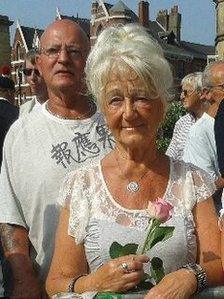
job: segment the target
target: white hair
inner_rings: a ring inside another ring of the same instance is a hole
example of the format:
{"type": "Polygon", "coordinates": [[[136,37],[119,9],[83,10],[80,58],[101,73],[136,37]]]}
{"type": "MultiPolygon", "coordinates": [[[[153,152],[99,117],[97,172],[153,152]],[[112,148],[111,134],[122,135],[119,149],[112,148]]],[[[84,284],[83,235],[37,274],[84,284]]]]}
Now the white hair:
{"type": "Polygon", "coordinates": [[[168,62],[165,58],[161,47],[148,33],[144,27],[136,24],[128,24],[126,25],[122,25],[109,27],[102,31],[91,51],[87,60],[85,71],[86,75],[87,85],[90,92],[97,100],[101,100],[101,94],[109,80],[111,70],[115,67],[120,71],[129,68],[133,70],[144,83],[149,92],[150,96],[155,97],[159,95],[164,102],[170,97],[169,90],[171,88],[173,81],[172,73],[168,62]]]}
{"type": "Polygon", "coordinates": [[[182,79],[181,83],[182,85],[186,84],[190,84],[193,88],[193,90],[195,90],[199,92],[202,91],[202,72],[195,72],[191,73],[187,75],[182,79]]]}
{"type": "Polygon", "coordinates": [[[213,69],[217,66],[223,65],[224,63],[224,61],[222,60],[218,61],[216,61],[211,63],[206,66],[203,72],[202,77],[202,82],[203,88],[207,88],[212,87],[214,83],[213,82],[213,72],[215,73],[213,69]]]}

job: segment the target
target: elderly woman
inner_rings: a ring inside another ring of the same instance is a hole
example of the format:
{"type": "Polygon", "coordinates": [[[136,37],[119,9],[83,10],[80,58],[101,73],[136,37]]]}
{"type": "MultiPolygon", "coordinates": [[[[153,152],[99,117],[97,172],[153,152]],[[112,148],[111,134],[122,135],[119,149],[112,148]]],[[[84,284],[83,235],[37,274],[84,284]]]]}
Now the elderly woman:
{"type": "Polygon", "coordinates": [[[218,229],[216,216],[211,196],[213,189],[207,177],[199,171],[181,162],[170,161],[165,155],[158,153],[156,146],[157,130],[164,116],[166,108],[166,101],[169,97],[169,90],[172,84],[172,77],[169,65],[164,56],[161,48],[141,26],[129,25],[109,28],[101,33],[88,58],[86,69],[87,82],[90,91],[98,101],[116,143],[114,150],[98,163],[71,173],[67,176],[61,190],[59,201],[62,207],[56,239],[55,250],[46,286],[49,295],[65,292],[72,292],[80,294],[91,291],[96,292],[124,292],[136,286],[149,268],[150,260],[156,255],[163,260],[166,275],[158,284],[149,291],[146,298],[179,298],[187,298],[204,287],[221,283],[220,236],[218,229]],[[150,218],[146,210],[149,204],[155,202],[159,197],[173,205],[172,218],[162,225],[175,226],[173,236],[164,242],[159,243],[147,252],[147,255],[129,255],[111,259],[109,253],[111,244],[116,241],[123,245],[130,243],[142,244],[150,218]]]}

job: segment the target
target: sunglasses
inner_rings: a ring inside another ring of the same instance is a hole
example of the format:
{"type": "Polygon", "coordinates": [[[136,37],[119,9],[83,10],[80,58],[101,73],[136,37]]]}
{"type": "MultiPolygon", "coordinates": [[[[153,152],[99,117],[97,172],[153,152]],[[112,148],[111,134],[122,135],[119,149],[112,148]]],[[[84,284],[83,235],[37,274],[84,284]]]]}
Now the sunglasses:
{"type": "Polygon", "coordinates": [[[31,76],[32,72],[33,73],[37,76],[40,76],[40,73],[38,69],[34,68],[27,68],[23,69],[23,72],[25,76],[31,76]]]}
{"type": "MultiPolygon", "coordinates": [[[[209,89],[218,88],[224,89],[224,83],[220,84],[219,84],[212,86],[208,86],[209,89]]],[[[205,88],[206,88],[206,87],[205,86],[205,88]]]]}
{"type": "Polygon", "coordinates": [[[193,94],[195,90],[191,91],[187,90],[183,90],[182,89],[181,94],[185,96],[183,97],[189,96],[193,94]]]}

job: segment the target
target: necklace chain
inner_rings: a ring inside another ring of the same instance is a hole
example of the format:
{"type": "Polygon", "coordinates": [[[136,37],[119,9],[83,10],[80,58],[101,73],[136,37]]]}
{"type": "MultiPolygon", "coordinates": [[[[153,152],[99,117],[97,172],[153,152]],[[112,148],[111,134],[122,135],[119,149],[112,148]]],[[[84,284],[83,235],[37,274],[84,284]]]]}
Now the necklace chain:
{"type": "MultiPolygon", "coordinates": [[[[126,187],[127,191],[132,192],[130,193],[135,193],[139,191],[140,189],[140,181],[148,174],[149,170],[148,168],[143,174],[142,174],[138,180],[133,180],[132,182],[122,170],[119,163],[117,156],[114,151],[115,160],[116,160],[118,167],[120,171],[120,172],[124,178],[128,181],[128,183],[126,187]]],[[[123,158],[127,160],[123,155],[121,155],[123,158]]],[[[121,154],[119,150],[117,148],[117,151],[121,154]]]]}
{"type": "Polygon", "coordinates": [[[67,120],[70,119],[75,120],[79,120],[84,118],[88,115],[95,110],[95,105],[93,101],[89,100],[88,99],[88,104],[90,107],[88,111],[83,114],[80,115],[76,117],[71,117],[73,118],[63,116],[51,111],[49,108],[48,101],[46,104],[46,110],[52,115],[58,118],[67,120]]]}

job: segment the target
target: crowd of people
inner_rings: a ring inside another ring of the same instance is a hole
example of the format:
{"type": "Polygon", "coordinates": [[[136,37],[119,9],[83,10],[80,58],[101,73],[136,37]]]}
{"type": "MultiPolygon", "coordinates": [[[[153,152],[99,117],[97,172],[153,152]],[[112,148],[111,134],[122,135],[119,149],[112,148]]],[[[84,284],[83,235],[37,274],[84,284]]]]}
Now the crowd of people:
{"type": "MultiPolygon", "coordinates": [[[[172,72],[160,46],[141,25],[131,24],[106,28],[100,34],[91,50],[89,39],[79,25],[72,20],[56,20],[47,27],[40,39],[40,48],[27,53],[23,70],[33,94],[33,99],[11,113],[3,137],[4,141],[0,179],[0,230],[2,250],[3,285],[2,298],[25,299],[64,298],[74,298],[75,294],[85,298],[93,298],[99,292],[136,292],[136,288],[146,275],[150,276],[150,263],[155,258],[162,259],[164,275],[157,284],[153,276],[148,278],[153,287],[145,291],[145,299],[159,298],[174,299],[190,298],[194,294],[210,286],[224,285],[224,260],[222,230],[224,212],[217,213],[214,202],[221,199],[213,195],[224,187],[224,140],[223,136],[224,100],[224,62],[220,61],[207,66],[203,72],[188,74],[182,81],[181,100],[188,113],[176,122],[171,142],[166,154],[158,152],[156,142],[158,129],[164,118],[167,106],[172,97],[171,91],[173,82],[172,72]],[[115,241],[124,246],[128,244],[139,244],[139,249],[146,238],[149,227],[155,216],[164,213],[165,205],[170,207],[170,215],[159,228],[172,227],[172,235],[143,252],[137,250],[111,258],[111,246],[115,241]],[[149,214],[149,207],[153,207],[154,214],[149,214]],[[158,202],[163,203],[158,210],[158,202]]],[[[15,88],[0,77],[0,103],[13,105],[8,94],[15,88]]]]}

